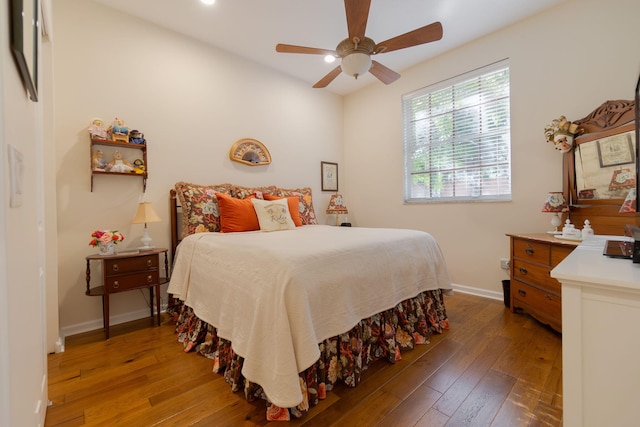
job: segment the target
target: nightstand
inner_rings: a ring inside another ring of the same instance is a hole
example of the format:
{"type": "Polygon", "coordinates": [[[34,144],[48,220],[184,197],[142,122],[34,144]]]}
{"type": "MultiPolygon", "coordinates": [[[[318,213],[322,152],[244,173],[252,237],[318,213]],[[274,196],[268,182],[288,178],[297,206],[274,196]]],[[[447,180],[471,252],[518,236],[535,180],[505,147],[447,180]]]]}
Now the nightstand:
{"type": "Polygon", "coordinates": [[[105,331],[105,338],[109,340],[109,298],[111,294],[140,289],[149,288],[151,317],[154,317],[154,289],[158,327],[161,323],[160,285],[168,283],[169,279],[169,271],[167,253],[169,249],[161,248],[155,248],[149,251],[139,252],[125,252],[113,255],[90,255],[86,257],[86,296],[101,296],[103,304],[103,323],[105,331]],[[92,261],[96,261],[102,264],[102,286],[91,287],[91,271],[92,261]],[[160,276],[160,254],[164,254],[164,276],[160,276]]]}

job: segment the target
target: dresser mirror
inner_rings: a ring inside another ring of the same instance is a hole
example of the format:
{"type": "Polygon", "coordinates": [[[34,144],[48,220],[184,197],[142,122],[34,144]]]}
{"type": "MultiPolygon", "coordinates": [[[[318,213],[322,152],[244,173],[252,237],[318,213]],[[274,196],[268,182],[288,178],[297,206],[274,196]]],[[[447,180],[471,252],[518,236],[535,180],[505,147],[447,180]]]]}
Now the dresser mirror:
{"type": "Polygon", "coordinates": [[[636,112],[634,100],[615,100],[605,102],[584,118],[574,121],[582,131],[575,139],[575,148],[564,154],[564,169],[563,192],[570,205],[570,219],[579,229],[586,218],[590,220],[596,234],[623,235],[625,223],[637,224],[638,216],[631,214],[620,214],[619,210],[630,190],[635,189],[638,183],[637,177],[636,112]]]}

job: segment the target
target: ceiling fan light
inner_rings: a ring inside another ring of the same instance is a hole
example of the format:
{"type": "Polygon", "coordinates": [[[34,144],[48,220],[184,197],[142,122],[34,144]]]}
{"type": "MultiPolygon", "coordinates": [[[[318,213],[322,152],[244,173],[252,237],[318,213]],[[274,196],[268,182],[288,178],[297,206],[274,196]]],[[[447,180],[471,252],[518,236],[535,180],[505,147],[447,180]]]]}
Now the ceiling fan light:
{"type": "Polygon", "coordinates": [[[370,56],[367,54],[359,52],[355,52],[350,54],[343,57],[341,63],[341,67],[343,72],[347,74],[356,78],[368,72],[372,64],[370,56]]]}

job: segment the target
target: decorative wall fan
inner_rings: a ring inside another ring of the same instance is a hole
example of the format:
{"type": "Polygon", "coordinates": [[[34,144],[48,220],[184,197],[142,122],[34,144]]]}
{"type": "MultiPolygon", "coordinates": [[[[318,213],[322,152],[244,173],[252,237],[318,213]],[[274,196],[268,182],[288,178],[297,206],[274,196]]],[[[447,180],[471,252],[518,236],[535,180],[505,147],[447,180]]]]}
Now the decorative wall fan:
{"type": "Polygon", "coordinates": [[[276,52],[289,53],[332,55],[341,59],[341,64],[331,71],[315,84],[313,88],[322,88],[327,86],[342,72],[357,78],[368,71],[385,84],[390,84],[399,78],[400,74],[371,59],[371,55],[375,55],[440,40],[443,34],[442,23],[436,22],[376,44],[373,40],[365,36],[365,32],[370,8],[371,0],[344,0],[349,37],[338,44],[335,50],[308,47],[284,44],[276,44],[276,52]]]}

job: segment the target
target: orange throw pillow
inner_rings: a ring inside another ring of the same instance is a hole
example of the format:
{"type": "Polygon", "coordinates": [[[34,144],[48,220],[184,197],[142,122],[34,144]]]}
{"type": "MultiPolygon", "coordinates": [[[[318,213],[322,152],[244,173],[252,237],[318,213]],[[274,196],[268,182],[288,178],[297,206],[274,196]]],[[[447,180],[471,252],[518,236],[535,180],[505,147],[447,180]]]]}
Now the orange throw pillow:
{"type": "MultiPolygon", "coordinates": [[[[300,215],[299,208],[299,204],[300,200],[299,196],[290,196],[286,197],[290,215],[293,221],[296,226],[303,226],[302,221],[300,215]]],[[[270,194],[263,194],[264,200],[277,200],[285,197],[274,196],[270,194]]]]}
{"type": "Polygon", "coordinates": [[[215,195],[219,205],[220,213],[220,218],[221,232],[239,232],[260,230],[259,222],[255,210],[251,201],[255,196],[249,196],[244,199],[238,199],[222,193],[216,193],[215,195]]]}

